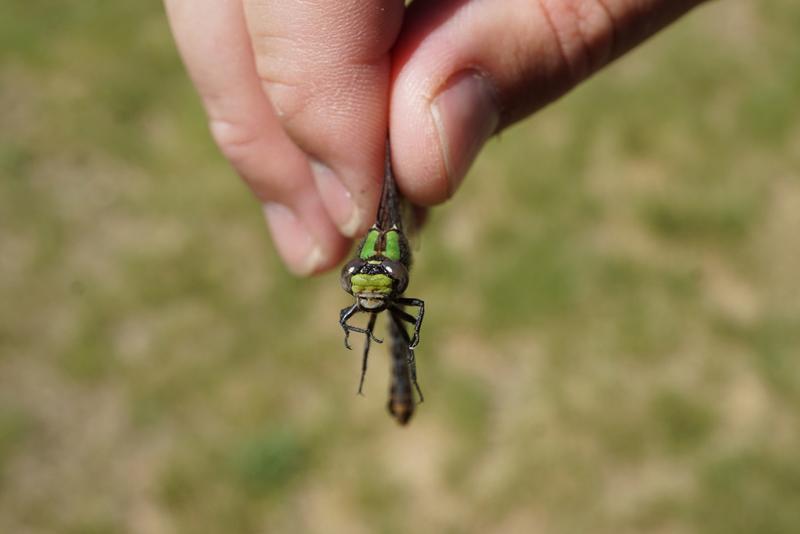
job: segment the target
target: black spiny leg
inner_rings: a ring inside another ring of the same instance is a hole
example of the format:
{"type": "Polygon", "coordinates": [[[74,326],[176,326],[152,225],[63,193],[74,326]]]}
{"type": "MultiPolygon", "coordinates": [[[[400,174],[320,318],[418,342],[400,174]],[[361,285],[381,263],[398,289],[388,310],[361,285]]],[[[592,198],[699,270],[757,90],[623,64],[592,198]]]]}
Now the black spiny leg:
{"type": "Polygon", "coordinates": [[[370,329],[364,329],[350,325],[346,322],[356,313],[361,311],[358,304],[353,304],[351,307],[345,308],[340,311],[340,318],[339,323],[345,333],[344,343],[346,348],[351,349],[353,348],[349,345],[349,336],[350,332],[364,333],[374,341],[381,344],[383,340],[376,338],[370,329]]]}
{"type": "MultiPolygon", "coordinates": [[[[408,320],[403,316],[407,316],[411,318],[413,323],[413,317],[397,307],[393,306],[390,309],[390,315],[400,333],[404,342],[409,346],[411,342],[408,333],[403,325],[402,326],[401,320],[408,320]]],[[[420,403],[424,402],[424,397],[417,381],[415,354],[413,349],[409,348],[408,350],[407,361],[411,380],[419,396],[419,401],[420,403]]]]}
{"type": "Polygon", "coordinates": [[[417,307],[419,312],[416,318],[409,314],[403,311],[402,319],[414,325],[414,334],[409,344],[409,349],[414,349],[419,343],[419,335],[424,315],[424,303],[421,299],[400,297],[396,301],[398,304],[417,307]]]}
{"type": "Polygon", "coordinates": [[[415,357],[415,352],[411,349],[409,349],[408,361],[409,367],[410,376],[413,384],[419,396],[419,403],[424,403],[424,397],[420,388],[418,384],[417,377],[415,357]]]}
{"type": "Polygon", "coordinates": [[[345,308],[340,311],[340,317],[339,324],[343,329],[345,334],[344,343],[345,347],[351,350],[352,348],[349,344],[349,335],[352,328],[347,324],[347,320],[355,314],[358,310],[358,305],[354,303],[351,307],[345,308]]]}
{"type": "Polygon", "coordinates": [[[366,335],[364,345],[362,364],[362,370],[359,383],[358,391],[358,395],[363,395],[362,391],[367,369],[368,355],[371,341],[374,337],[372,333],[376,321],[377,315],[376,313],[370,313],[369,321],[366,330],[366,335]]]}

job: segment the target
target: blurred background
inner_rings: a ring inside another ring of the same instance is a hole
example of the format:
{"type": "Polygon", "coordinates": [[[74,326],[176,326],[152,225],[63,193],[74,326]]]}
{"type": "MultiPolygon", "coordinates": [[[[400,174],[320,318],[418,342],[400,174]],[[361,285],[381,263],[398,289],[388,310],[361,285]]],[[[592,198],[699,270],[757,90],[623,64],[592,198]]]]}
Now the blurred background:
{"type": "Polygon", "coordinates": [[[388,376],[385,348],[374,347],[364,399],[356,396],[361,354],[344,350],[337,312],[350,301],[333,273],[307,281],[290,278],[274,255],[257,205],[211,143],[200,106],[177,57],[159,2],[7,0],[0,26],[0,532],[77,534],[194,532],[425,533],[787,533],[800,531],[800,46],[800,5],[794,0],[712,2],[551,107],[490,143],[457,197],[434,211],[422,236],[410,292],[429,303],[422,342],[417,354],[425,401],[408,428],[399,428],[385,411],[388,376]]]}

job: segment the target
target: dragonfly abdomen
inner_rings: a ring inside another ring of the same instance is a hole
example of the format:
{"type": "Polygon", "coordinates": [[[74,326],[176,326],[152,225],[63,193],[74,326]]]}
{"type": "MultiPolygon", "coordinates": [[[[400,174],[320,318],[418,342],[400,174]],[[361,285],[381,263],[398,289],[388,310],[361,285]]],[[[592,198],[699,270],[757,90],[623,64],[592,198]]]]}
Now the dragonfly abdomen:
{"type": "Polygon", "coordinates": [[[387,407],[389,412],[400,424],[405,425],[413,415],[415,406],[415,400],[413,394],[409,365],[409,347],[404,341],[405,337],[398,329],[403,327],[393,320],[389,320],[389,336],[392,341],[391,350],[391,373],[388,403],[387,407]]]}

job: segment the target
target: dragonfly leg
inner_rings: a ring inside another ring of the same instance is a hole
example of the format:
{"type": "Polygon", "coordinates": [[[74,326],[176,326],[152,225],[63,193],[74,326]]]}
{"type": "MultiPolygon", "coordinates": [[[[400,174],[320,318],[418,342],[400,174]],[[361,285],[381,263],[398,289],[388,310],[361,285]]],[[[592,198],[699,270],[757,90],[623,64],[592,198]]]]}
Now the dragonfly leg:
{"type": "Polygon", "coordinates": [[[419,403],[424,402],[424,396],[418,383],[417,378],[416,366],[415,355],[413,350],[409,349],[408,360],[409,369],[411,380],[416,390],[419,397],[419,403]]]}
{"type": "MultiPolygon", "coordinates": [[[[400,321],[404,320],[413,324],[415,323],[414,317],[397,307],[392,306],[390,310],[391,317],[395,322],[396,326],[399,331],[401,336],[406,344],[410,345],[411,343],[408,333],[400,321]]],[[[413,349],[408,349],[407,361],[410,377],[419,397],[419,403],[424,402],[424,396],[418,383],[417,378],[415,354],[413,349]]]]}
{"type": "Polygon", "coordinates": [[[358,390],[358,395],[363,395],[363,386],[367,369],[369,349],[370,349],[370,343],[373,338],[372,332],[376,322],[377,314],[375,313],[371,313],[367,328],[367,334],[365,339],[362,362],[362,367],[358,390]]]}
{"type": "Polygon", "coordinates": [[[346,348],[352,349],[349,343],[349,336],[350,332],[362,333],[365,334],[377,343],[381,343],[384,341],[374,336],[371,329],[365,329],[348,324],[348,320],[356,313],[360,311],[359,306],[355,304],[350,307],[342,309],[340,312],[340,318],[339,323],[344,331],[345,335],[344,343],[346,348]]]}
{"type": "Polygon", "coordinates": [[[404,312],[404,315],[408,315],[408,318],[402,316],[403,320],[412,323],[414,326],[414,334],[410,341],[409,348],[414,349],[419,343],[419,336],[424,314],[424,301],[416,298],[400,298],[396,300],[396,302],[403,305],[416,307],[420,310],[416,318],[404,312]]]}
{"type": "Polygon", "coordinates": [[[349,335],[352,328],[347,324],[347,320],[355,314],[358,310],[357,304],[355,304],[350,307],[342,309],[340,312],[340,318],[339,323],[343,329],[345,334],[344,343],[345,347],[351,350],[352,348],[349,343],[349,335]]]}

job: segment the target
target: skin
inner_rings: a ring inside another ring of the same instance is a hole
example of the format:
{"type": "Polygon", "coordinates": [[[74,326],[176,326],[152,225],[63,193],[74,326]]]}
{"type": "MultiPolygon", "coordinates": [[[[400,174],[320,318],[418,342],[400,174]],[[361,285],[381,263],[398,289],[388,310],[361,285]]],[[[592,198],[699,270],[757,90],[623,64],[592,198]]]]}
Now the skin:
{"type": "Polygon", "coordinates": [[[219,147],[262,204],[275,246],[289,269],[301,277],[335,268],[350,250],[351,238],[366,233],[373,221],[380,195],[386,131],[392,140],[392,159],[399,189],[415,204],[433,206],[452,196],[483,144],[494,134],[535,112],[700,3],[696,0],[418,0],[406,8],[402,0],[164,0],[177,45],[208,114],[210,130],[219,147]]]}

